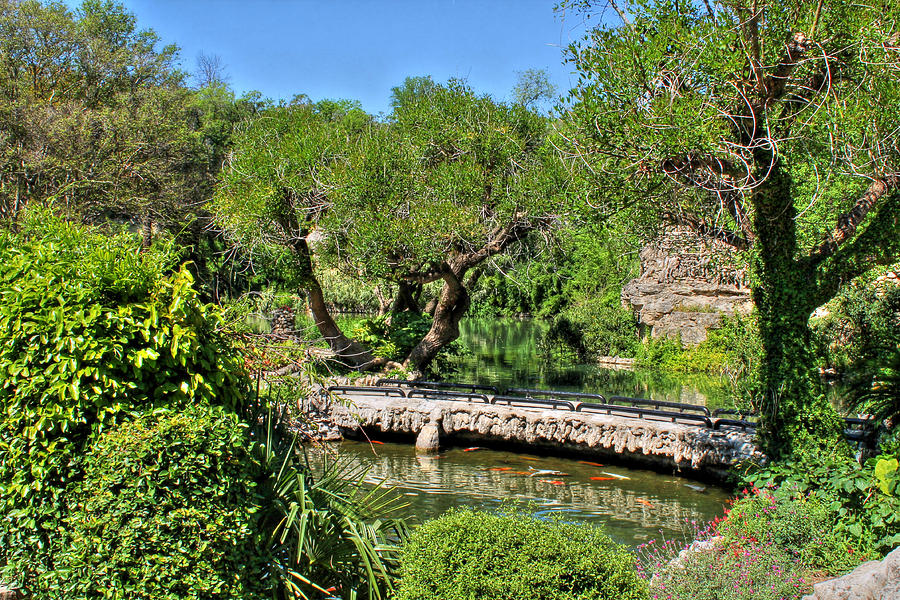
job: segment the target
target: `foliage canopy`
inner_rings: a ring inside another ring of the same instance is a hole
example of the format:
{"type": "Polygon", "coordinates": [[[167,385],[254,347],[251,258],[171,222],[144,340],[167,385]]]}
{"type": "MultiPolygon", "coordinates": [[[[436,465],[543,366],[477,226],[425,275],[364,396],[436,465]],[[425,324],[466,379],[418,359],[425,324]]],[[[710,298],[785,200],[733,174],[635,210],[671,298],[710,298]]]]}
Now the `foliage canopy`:
{"type": "MultiPolygon", "coordinates": [[[[584,42],[572,45],[567,54],[581,77],[569,96],[573,147],[595,170],[600,208],[615,211],[633,205],[642,214],[716,238],[748,253],[763,349],[757,402],[763,415],[763,434],[772,455],[791,454],[805,447],[832,446],[839,435],[839,424],[818,389],[809,348],[808,315],[835,294],[842,284],[878,262],[893,262],[900,251],[900,50],[896,37],[900,16],[898,3],[886,0],[861,5],[839,0],[805,3],[770,0],[752,3],[660,2],[649,0],[611,6],[619,15],[592,29],[584,42]]],[[[599,3],[574,1],[565,4],[590,13],[599,3]]]]}

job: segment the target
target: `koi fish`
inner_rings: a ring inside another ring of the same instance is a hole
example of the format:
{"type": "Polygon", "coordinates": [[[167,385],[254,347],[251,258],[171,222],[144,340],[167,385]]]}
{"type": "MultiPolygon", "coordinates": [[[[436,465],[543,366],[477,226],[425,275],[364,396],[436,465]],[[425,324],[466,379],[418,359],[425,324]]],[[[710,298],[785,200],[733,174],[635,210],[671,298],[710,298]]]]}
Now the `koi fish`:
{"type": "Polygon", "coordinates": [[[373,444],[384,445],[384,442],[375,440],[370,440],[370,443],[373,444]]]}
{"type": "Polygon", "coordinates": [[[604,465],[599,463],[587,461],[577,461],[581,464],[589,465],[590,466],[603,467],[604,465]]]}
{"type": "Polygon", "coordinates": [[[626,476],[608,472],[603,472],[604,475],[607,475],[616,479],[626,480],[630,480],[631,478],[626,476]]]}
{"type": "Polygon", "coordinates": [[[684,484],[684,486],[698,492],[705,492],[707,488],[704,486],[697,485],[691,484],[684,484]]]}
{"type": "Polygon", "coordinates": [[[526,471],[510,471],[510,474],[525,475],[531,475],[531,473],[526,471]]]}
{"type": "Polygon", "coordinates": [[[590,477],[590,480],[597,481],[608,481],[613,480],[616,478],[610,477],[590,477]]]}
{"type": "Polygon", "coordinates": [[[498,468],[490,468],[486,470],[491,471],[497,471],[501,472],[510,471],[513,469],[510,467],[500,467],[498,468]]]}
{"type": "Polygon", "coordinates": [[[530,475],[531,477],[540,476],[551,476],[562,477],[569,476],[568,474],[557,470],[547,469],[537,470],[532,467],[529,467],[530,475]]]}
{"type": "Polygon", "coordinates": [[[539,482],[543,483],[547,483],[553,485],[565,485],[565,482],[558,480],[539,480],[539,482]]]}
{"type": "Polygon", "coordinates": [[[638,503],[642,505],[646,506],[650,508],[653,508],[653,504],[648,501],[644,499],[639,499],[634,500],[638,503]]]}
{"type": "Polygon", "coordinates": [[[465,452],[471,452],[476,451],[483,450],[486,448],[480,447],[469,447],[471,448],[466,448],[462,450],[465,452]]]}
{"type": "Polygon", "coordinates": [[[533,461],[538,461],[542,460],[538,458],[521,456],[522,457],[518,457],[522,460],[533,461]]]}

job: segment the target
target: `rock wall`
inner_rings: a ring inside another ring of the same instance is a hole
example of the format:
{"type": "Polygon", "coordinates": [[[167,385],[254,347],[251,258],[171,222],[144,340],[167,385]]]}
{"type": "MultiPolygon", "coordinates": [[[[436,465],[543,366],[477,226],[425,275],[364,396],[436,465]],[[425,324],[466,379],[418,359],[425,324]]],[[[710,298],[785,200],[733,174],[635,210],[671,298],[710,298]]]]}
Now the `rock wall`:
{"type": "Polygon", "coordinates": [[[655,243],[645,247],[640,251],[641,275],[626,284],[622,292],[623,302],[634,310],[645,334],[653,338],[680,336],[685,345],[700,343],[707,338],[707,330],[720,327],[723,314],[748,313],[753,309],[746,271],[735,267],[733,253],[728,247],[718,242],[706,243],[697,236],[685,230],[671,230],[655,243]]]}
{"type": "Polygon", "coordinates": [[[353,395],[351,408],[335,406],[332,411],[332,419],[348,436],[361,427],[387,433],[417,435],[429,425],[436,425],[444,440],[455,439],[468,443],[489,442],[503,442],[554,451],[569,451],[601,458],[617,457],[655,467],[673,467],[679,470],[695,471],[714,478],[723,476],[728,467],[744,460],[762,460],[762,455],[753,443],[752,434],[736,431],[715,431],[704,428],[664,422],[559,410],[545,410],[451,401],[353,395]]]}

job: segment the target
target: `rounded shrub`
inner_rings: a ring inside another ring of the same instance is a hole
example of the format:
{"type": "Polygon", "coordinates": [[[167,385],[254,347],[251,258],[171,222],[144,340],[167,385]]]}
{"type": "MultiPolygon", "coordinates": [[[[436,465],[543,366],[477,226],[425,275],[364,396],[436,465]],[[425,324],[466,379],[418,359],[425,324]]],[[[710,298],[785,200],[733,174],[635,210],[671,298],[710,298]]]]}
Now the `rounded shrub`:
{"type": "Polygon", "coordinates": [[[259,503],[255,482],[260,479],[261,467],[251,458],[246,430],[235,416],[215,407],[199,406],[180,412],[160,411],[104,432],[89,448],[84,463],[84,479],[70,492],[69,510],[57,541],[56,568],[40,581],[42,597],[63,599],[84,598],[177,600],[186,599],[248,599],[268,597],[265,548],[266,536],[258,533],[259,503]]]}
{"type": "Polygon", "coordinates": [[[413,535],[405,547],[401,562],[401,577],[397,596],[399,600],[620,600],[642,599],[646,597],[646,585],[637,575],[633,556],[598,529],[589,525],[542,521],[521,512],[494,513],[463,509],[450,511],[438,519],[425,523],[413,535]]]}

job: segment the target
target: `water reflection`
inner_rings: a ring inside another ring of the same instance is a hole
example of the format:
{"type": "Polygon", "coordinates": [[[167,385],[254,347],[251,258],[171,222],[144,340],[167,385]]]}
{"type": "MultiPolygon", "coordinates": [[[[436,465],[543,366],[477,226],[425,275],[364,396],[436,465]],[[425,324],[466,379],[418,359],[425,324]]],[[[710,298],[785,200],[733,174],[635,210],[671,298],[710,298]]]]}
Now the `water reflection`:
{"type": "Polygon", "coordinates": [[[547,322],[532,319],[468,318],[460,324],[460,340],[468,352],[452,361],[454,379],[506,387],[522,387],[543,388],[651,398],[659,400],[708,405],[715,408],[729,405],[729,393],[723,379],[706,376],[673,376],[654,372],[613,369],[590,364],[559,363],[548,361],[540,352],[541,341],[549,329],[547,322]]]}
{"type": "Polygon", "coordinates": [[[462,449],[452,449],[437,457],[417,456],[411,446],[391,444],[373,446],[358,442],[344,442],[340,447],[340,453],[354,462],[368,465],[370,483],[384,482],[397,488],[410,503],[409,518],[414,524],[435,517],[454,506],[494,507],[509,499],[532,503],[538,515],[563,514],[565,519],[599,523],[617,541],[631,545],[663,535],[668,539],[685,539],[691,532],[690,522],[705,522],[721,514],[726,496],[720,489],[695,484],[688,480],[652,472],[553,457],[522,455],[492,450],[466,451],[462,449]],[[566,475],[534,475],[539,470],[560,471],[566,475]]]}

